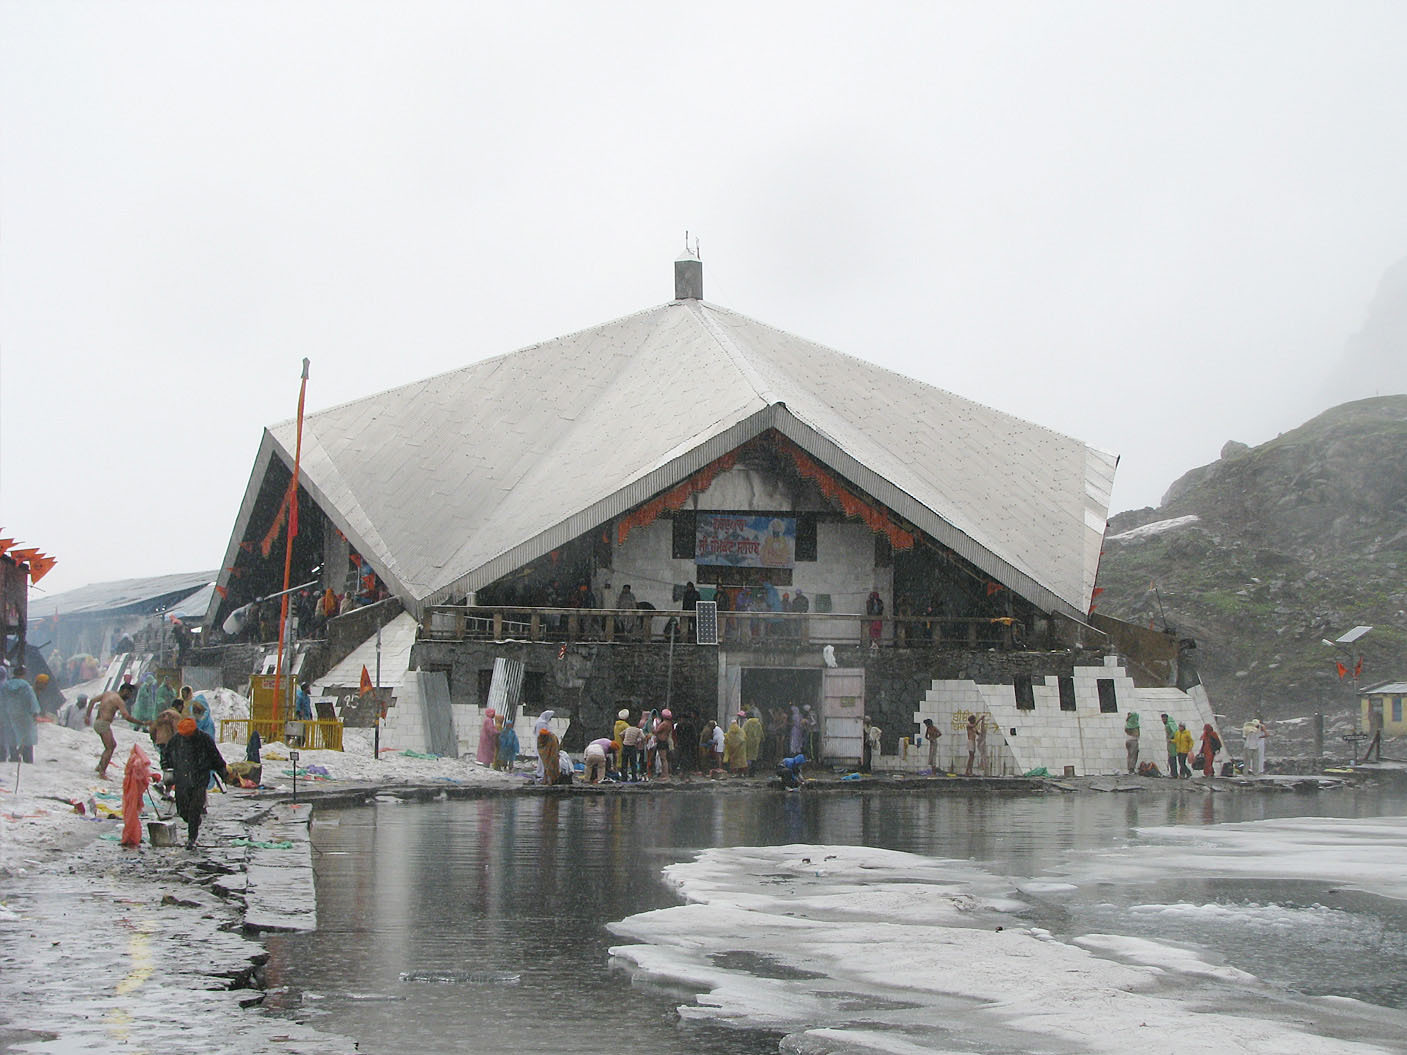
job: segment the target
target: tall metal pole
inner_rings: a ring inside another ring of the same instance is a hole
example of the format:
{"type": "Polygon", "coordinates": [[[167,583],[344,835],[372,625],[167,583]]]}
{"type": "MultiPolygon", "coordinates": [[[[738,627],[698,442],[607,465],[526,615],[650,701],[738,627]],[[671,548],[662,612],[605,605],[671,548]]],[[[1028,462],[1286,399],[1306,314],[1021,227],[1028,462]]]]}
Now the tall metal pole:
{"type": "Polygon", "coordinates": [[[379,761],[379,737],[381,717],[381,706],[379,697],[381,665],[381,627],[378,621],[376,636],[376,671],[374,701],[374,758],[379,761]]]}
{"type": "Polygon", "coordinates": [[[309,373],[309,358],[303,358],[296,422],[295,458],[289,490],[285,499],[288,509],[288,516],[285,541],[285,554],[282,597],[274,692],[275,706],[279,707],[278,722],[286,721],[290,715],[283,713],[282,680],[285,638],[289,614],[289,584],[290,580],[292,547],[298,532],[298,506],[297,501],[301,456],[301,445],[306,389],[309,373]]]}

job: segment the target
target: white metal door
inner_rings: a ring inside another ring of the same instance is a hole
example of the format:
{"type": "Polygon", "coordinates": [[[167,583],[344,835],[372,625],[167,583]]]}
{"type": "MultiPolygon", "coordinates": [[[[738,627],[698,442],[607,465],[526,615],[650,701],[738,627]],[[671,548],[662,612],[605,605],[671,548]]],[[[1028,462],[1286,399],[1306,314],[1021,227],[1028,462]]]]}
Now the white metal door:
{"type": "Polygon", "coordinates": [[[823,668],[821,712],[822,759],[857,765],[861,761],[862,721],[864,710],[864,669],[823,668]]]}

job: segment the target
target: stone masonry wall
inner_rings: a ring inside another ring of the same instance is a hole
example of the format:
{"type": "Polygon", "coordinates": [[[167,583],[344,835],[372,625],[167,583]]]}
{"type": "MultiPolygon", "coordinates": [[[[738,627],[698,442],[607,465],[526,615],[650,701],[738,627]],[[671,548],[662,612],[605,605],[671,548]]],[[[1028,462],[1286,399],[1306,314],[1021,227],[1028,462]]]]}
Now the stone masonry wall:
{"type": "MultiPolygon", "coordinates": [[[[525,665],[525,680],[539,675],[541,700],[525,701],[523,709],[533,714],[546,708],[573,719],[563,746],[570,751],[579,751],[589,739],[610,734],[618,709],[664,708],[669,670],[669,649],[659,643],[626,643],[570,646],[560,659],[558,643],[504,642],[421,642],[412,650],[412,668],[430,667],[447,670],[452,705],[485,706],[479,692],[480,671],[491,670],[496,657],[521,659],[525,665]]],[[[692,710],[696,714],[711,715],[717,703],[717,648],[675,644],[670,708],[678,715],[692,710]]]]}

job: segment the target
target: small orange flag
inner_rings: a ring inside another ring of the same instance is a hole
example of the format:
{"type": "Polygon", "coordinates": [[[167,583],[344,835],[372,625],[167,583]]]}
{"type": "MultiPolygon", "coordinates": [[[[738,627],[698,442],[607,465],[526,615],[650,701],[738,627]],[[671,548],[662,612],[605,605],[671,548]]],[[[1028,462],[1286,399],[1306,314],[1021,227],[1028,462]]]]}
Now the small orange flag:
{"type": "Polygon", "coordinates": [[[364,695],[373,691],[373,684],[368,669],[364,663],[361,674],[359,694],[364,695]]]}
{"type": "Polygon", "coordinates": [[[44,555],[37,555],[30,563],[30,576],[32,584],[38,583],[54,566],[57,562],[56,558],[44,555]]]}

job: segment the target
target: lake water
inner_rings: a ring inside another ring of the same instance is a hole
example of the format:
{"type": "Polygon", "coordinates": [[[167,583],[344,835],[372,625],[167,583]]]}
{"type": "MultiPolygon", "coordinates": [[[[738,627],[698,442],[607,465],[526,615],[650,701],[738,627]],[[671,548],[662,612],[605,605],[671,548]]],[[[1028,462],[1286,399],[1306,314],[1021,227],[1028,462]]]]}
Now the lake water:
{"type": "MultiPolygon", "coordinates": [[[[1040,928],[1061,939],[1094,933],[1186,942],[1287,992],[1350,996],[1394,1009],[1407,1006],[1407,916],[1402,902],[1321,882],[1263,876],[1208,879],[1172,868],[1104,882],[1098,869],[1146,849],[1147,829],[1218,826],[1287,817],[1356,818],[1407,815],[1407,797],[1384,788],[1299,794],[1164,792],[1040,795],[862,791],[800,794],[712,787],[702,790],[572,796],[516,795],[419,803],[386,800],[364,808],[320,811],[313,823],[320,929],[309,934],[270,937],[270,1007],[357,1039],[363,1052],[522,1052],[775,1053],[785,1030],[733,1028],[704,1015],[681,1020],[676,1008],[695,999],[689,986],[642,981],[613,961],[608,949],[628,942],[606,928],[641,912],[681,904],[661,870],[710,847],[810,845],[877,847],[963,862],[1027,887],[1017,925],[1040,928]],[[1087,873],[1056,896],[1040,896],[1042,880],[1068,877],[1073,864],[1087,873]]],[[[787,969],[741,949],[714,961],[746,978],[787,977],[787,969]]]]}

